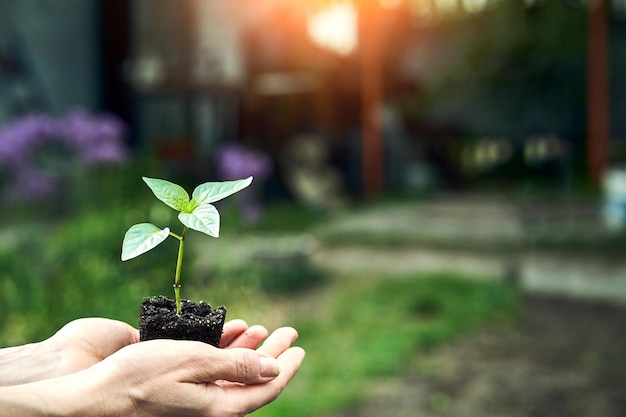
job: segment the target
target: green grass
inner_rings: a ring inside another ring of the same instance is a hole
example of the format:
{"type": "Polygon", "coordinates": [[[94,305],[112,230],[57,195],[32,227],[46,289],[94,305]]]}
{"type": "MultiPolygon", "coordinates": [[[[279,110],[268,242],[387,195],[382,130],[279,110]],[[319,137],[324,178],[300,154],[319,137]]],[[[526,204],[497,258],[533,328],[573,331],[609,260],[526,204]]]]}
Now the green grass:
{"type": "Polygon", "coordinates": [[[317,311],[307,318],[297,314],[294,324],[301,334],[298,344],[306,349],[307,357],[300,372],[277,402],[256,412],[254,416],[298,415],[303,417],[324,415],[359,402],[376,378],[400,375],[409,357],[488,323],[509,323],[517,314],[519,306],[516,291],[494,283],[488,283],[440,275],[427,276],[414,276],[387,280],[344,277],[336,283],[330,298],[318,305],[317,311]]]}
{"type": "Polygon", "coordinates": [[[153,255],[140,259],[133,263],[122,263],[120,259],[121,240],[128,224],[132,224],[124,210],[91,211],[69,220],[28,228],[29,233],[16,239],[15,243],[0,248],[0,346],[24,343],[48,337],[64,324],[76,318],[88,316],[101,316],[119,319],[137,325],[138,306],[143,296],[151,295],[160,288],[171,288],[171,279],[174,261],[167,262],[170,258],[166,253],[171,252],[174,259],[176,248],[166,244],[153,255]]]}

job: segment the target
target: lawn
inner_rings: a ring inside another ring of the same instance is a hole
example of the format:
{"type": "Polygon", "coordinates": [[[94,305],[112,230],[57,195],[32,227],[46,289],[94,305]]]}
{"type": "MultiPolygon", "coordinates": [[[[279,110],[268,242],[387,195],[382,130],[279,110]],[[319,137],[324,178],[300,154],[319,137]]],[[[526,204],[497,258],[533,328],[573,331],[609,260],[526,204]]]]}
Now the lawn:
{"type": "Polygon", "coordinates": [[[299,330],[300,338],[298,342],[307,352],[307,357],[299,374],[281,398],[274,404],[257,412],[257,416],[293,415],[302,416],[319,416],[351,405],[362,399],[371,385],[379,378],[400,375],[409,356],[478,328],[489,323],[508,324],[517,315],[518,299],[515,291],[497,284],[442,275],[415,275],[389,279],[382,277],[347,276],[337,277],[322,290],[318,290],[316,302],[293,300],[291,308],[294,326],[299,330]]]}

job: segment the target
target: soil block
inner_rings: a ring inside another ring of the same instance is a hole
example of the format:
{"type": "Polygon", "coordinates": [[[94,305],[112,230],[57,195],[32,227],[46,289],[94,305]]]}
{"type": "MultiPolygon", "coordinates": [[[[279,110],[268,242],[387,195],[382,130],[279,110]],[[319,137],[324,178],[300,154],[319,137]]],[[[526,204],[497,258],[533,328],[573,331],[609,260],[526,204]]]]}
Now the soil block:
{"type": "Polygon", "coordinates": [[[140,340],[145,341],[155,339],[168,339],[201,341],[218,347],[221,337],[226,314],[226,308],[222,306],[212,310],[210,305],[204,302],[194,303],[188,300],[181,300],[181,316],[176,315],[175,300],[162,296],[144,298],[140,310],[140,340]]]}

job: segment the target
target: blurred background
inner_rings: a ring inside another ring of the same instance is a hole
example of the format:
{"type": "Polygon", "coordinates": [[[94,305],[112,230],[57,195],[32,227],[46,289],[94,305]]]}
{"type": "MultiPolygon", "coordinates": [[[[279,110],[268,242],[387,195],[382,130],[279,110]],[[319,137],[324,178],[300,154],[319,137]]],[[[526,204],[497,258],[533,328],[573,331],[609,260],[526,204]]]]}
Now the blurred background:
{"type": "Polygon", "coordinates": [[[308,355],[302,371],[278,401],[255,415],[314,416],[623,416],[626,409],[626,260],[626,117],[626,0],[4,0],[0,5],[0,347],[42,340],[72,319],[88,316],[112,317],[136,325],[141,297],[170,292],[175,264],[176,242],[168,242],[136,260],[120,262],[122,236],[133,223],[148,222],[177,229],[175,213],[154,198],[140,176],[165,178],[191,190],[201,182],[256,177],[250,189],[218,204],[223,223],[219,240],[190,234],[182,281],[183,297],[229,307],[229,317],[273,327],[295,325],[308,355]]]}

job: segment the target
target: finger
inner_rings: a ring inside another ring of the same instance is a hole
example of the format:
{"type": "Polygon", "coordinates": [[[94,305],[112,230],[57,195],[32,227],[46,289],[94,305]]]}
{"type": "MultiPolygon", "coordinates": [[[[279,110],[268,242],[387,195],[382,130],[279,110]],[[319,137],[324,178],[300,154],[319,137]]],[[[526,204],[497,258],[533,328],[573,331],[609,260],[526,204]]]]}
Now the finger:
{"type": "Polygon", "coordinates": [[[229,401],[223,401],[237,408],[234,410],[229,410],[235,415],[245,415],[264,406],[275,400],[298,371],[305,356],[305,351],[298,347],[293,347],[284,351],[278,359],[280,366],[280,374],[274,379],[263,384],[242,386],[240,385],[233,385],[226,388],[226,393],[229,397],[229,401]]]}
{"type": "MultiPolygon", "coordinates": [[[[101,359],[103,359],[111,354],[128,345],[139,342],[140,336],[138,330],[126,323],[119,321],[107,320],[107,322],[101,322],[104,323],[108,323],[109,327],[104,326],[100,327],[102,331],[95,334],[91,334],[87,341],[99,355],[101,359]]],[[[95,324],[99,322],[94,322],[95,324]]]]}
{"type": "Polygon", "coordinates": [[[256,350],[239,348],[227,349],[218,349],[208,346],[201,352],[196,350],[184,361],[187,365],[186,382],[200,383],[213,382],[221,380],[246,384],[256,384],[269,381],[279,374],[279,363],[277,359],[259,354],[256,350]]]}
{"type": "Polygon", "coordinates": [[[221,347],[234,348],[244,348],[253,349],[257,348],[260,343],[267,338],[269,333],[265,327],[258,325],[254,325],[249,328],[244,332],[234,339],[227,345],[221,347]]]}
{"type": "Polygon", "coordinates": [[[293,342],[297,339],[298,335],[297,331],[290,327],[284,327],[276,330],[267,338],[263,344],[257,351],[262,354],[273,357],[277,357],[287,349],[288,349],[293,342]]]}
{"type": "Polygon", "coordinates": [[[140,333],[138,329],[126,323],[119,321],[115,321],[111,324],[116,327],[118,336],[116,341],[114,341],[120,348],[140,341],[140,333]]]}
{"type": "Polygon", "coordinates": [[[266,383],[277,389],[280,394],[287,384],[295,375],[299,369],[305,357],[305,350],[299,347],[290,347],[281,354],[277,359],[279,363],[280,373],[276,378],[266,383]]]}
{"type": "Polygon", "coordinates": [[[236,319],[227,322],[224,324],[223,331],[219,346],[224,347],[228,346],[237,338],[241,335],[248,330],[248,325],[244,320],[236,319]]]}

